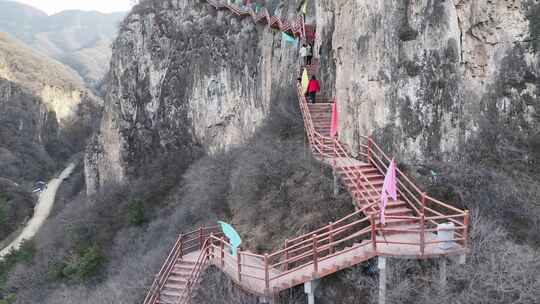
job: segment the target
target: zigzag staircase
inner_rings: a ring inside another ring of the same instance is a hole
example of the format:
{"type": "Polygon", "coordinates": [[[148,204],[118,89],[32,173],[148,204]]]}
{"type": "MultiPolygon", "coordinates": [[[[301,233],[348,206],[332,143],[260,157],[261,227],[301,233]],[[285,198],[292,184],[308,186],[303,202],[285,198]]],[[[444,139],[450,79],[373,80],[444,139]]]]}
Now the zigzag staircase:
{"type": "MultiPolygon", "coordinates": [[[[330,138],[331,104],[320,100],[315,104],[308,104],[299,84],[297,88],[299,102],[310,147],[315,158],[330,166],[353,198],[357,211],[329,225],[285,242],[280,250],[265,254],[258,254],[245,250],[239,250],[236,256],[231,255],[231,246],[216,227],[205,227],[179,236],[165,262],[155,279],[145,299],[143,304],[180,304],[191,303],[193,291],[197,286],[202,271],[209,265],[213,265],[225,273],[242,289],[253,294],[269,297],[282,291],[317,278],[321,278],[363,262],[377,256],[389,256],[413,258],[425,258],[465,254],[467,250],[469,212],[461,210],[428,196],[401,171],[397,171],[399,197],[397,201],[390,202],[386,211],[386,225],[379,224],[379,202],[384,178],[390,159],[370,137],[362,137],[361,150],[356,158],[351,156],[346,147],[337,138],[330,138]],[[440,231],[438,224],[453,223],[453,239],[441,241],[437,236],[440,231]]],[[[257,22],[264,20],[271,27],[300,36],[303,27],[301,18],[291,24],[276,17],[271,17],[264,8],[258,15],[251,9],[242,9],[234,5],[222,4],[215,0],[206,1],[217,9],[227,9],[240,16],[250,16],[257,22]]],[[[310,75],[318,72],[317,60],[313,65],[306,67],[310,75]]]]}

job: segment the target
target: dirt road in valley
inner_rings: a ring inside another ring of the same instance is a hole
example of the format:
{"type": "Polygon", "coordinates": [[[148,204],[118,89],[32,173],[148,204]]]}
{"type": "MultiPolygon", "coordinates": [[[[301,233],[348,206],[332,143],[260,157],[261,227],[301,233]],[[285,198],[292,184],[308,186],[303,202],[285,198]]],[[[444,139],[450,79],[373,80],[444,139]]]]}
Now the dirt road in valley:
{"type": "Polygon", "coordinates": [[[64,180],[69,177],[75,168],[75,164],[71,163],[67,168],[63,170],[59,177],[53,179],[48,183],[47,187],[39,196],[38,202],[34,209],[34,215],[27,223],[22,231],[14,241],[13,241],[6,247],[0,251],[0,258],[2,258],[12,250],[17,250],[23,241],[31,239],[35,236],[49,215],[53,207],[57,191],[64,180]]]}

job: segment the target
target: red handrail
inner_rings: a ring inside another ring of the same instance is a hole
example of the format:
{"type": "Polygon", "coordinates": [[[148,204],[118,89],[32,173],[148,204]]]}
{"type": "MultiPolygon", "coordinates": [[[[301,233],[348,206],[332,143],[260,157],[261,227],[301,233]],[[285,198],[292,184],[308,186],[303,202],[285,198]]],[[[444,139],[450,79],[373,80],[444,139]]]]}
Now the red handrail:
{"type": "MultiPolygon", "coordinates": [[[[417,215],[414,219],[418,221],[421,226],[419,247],[422,256],[426,245],[426,235],[432,226],[445,222],[453,222],[456,226],[456,234],[460,237],[464,235],[457,231],[463,227],[467,228],[468,224],[465,219],[467,211],[461,210],[433,198],[422,192],[418,186],[406,175],[401,170],[397,169],[397,175],[398,191],[400,198],[404,200],[417,215]],[[445,214],[429,207],[430,204],[445,210],[445,214]]],[[[338,139],[324,136],[317,132],[312,119],[310,110],[303,92],[301,84],[297,84],[297,89],[300,107],[309,141],[313,151],[319,154],[323,160],[326,158],[351,157],[338,139]]],[[[374,197],[370,194],[380,192],[361,170],[349,170],[343,167],[343,173],[347,179],[358,181],[352,186],[347,183],[351,193],[356,192],[361,197],[353,197],[359,199],[358,204],[360,206],[365,204],[371,207],[369,214],[377,213],[376,205],[378,194],[374,197]]],[[[360,136],[366,143],[360,143],[360,147],[367,148],[365,153],[360,153],[367,163],[372,165],[384,176],[391,160],[373,140],[372,137],[360,136]]],[[[311,67],[303,67],[313,73],[311,67]]],[[[336,169],[335,159],[331,166],[336,169]]],[[[376,231],[384,233],[385,229],[381,229],[376,231]]]]}
{"type": "Polygon", "coordinates": [[[143,303],[146,304],[153,304],[157,299],[159,295],[159,291],[164,285],[169,274],[181,251],[180,249],[183,236],[184,235],[180,234],[175,243],[175,244],[166,259],[165,262],[160,270],[157,275],[156,275],[149,292],[146,297],[143,303]]]}
{"type": "Polygon", "coordinates": [[[205,240],[209,233],[210,234],[218,231],[219,226],[212,226],[208,227],[201,227],[198,229],[184,234],[180,234],[159,272],[157,273],[149,291],[143,303],[146,304],[155,304],[159,297],[159,293],[167,281],[177,260],[183,257],[187,253],[193,252],[202,248],[202,244],[185,246],[187,243],[191,243],[194,241],[199,241],[201,234],[205,240]]]}
{"type": "Polygon", "coordinates": [[[205,0],[216,9],[227,9],[238,16],[251,16],[255,23],[262,21],[266,22],[267,25],[272,28],[275,28],[283,32],[286,32],[299,37],[304,35],[304,20],[300,15],[292,22],[284,21],[279,17],[275,16],[271,16],[266,8],[262,8],[260,12],[256,12],[250,7],[241,7],[234,4],[223,3],[219,1],[215,0],[205,0]]]}
{"type": "MultiPolygon", "coordinates": [[[[444,220],[453,222],[458,225],[450,230],[455,230],[457,236],[451,241],[462,242],[464,249],[467,245],[469,218],[468,211],[464,211],[437,200],[423,193],[410,178],[398,169],[398,186],[400,197],[408,203],[418,216],[387,216],[387,219],[418,220],[422,223],[419,229],[378,227],[376,220],[376,200],[368,194],[377,192],[377,188],[361,170],[349,170],[346,165],[342,168],[337,166],[336,158],[342,157],[352,159],[345,146],[336,138],[322,135],[315,127],[312,116],[301,86],[298,84],[297,91],[303,119],[311,149],[323,159],[329,158],[333,159],[332,168],[343,169],[343,174],[349,179],[357,181],[350,186],[359,192],[361,197],[354,197],[361,209],[333,223],[298,237],[285,241],[285,245],[274,253],[261,255],[239,250],[238,255],[232,266],[236,268],[237,282],[242,285],[242,276],[264,281],[264,294],[268,294],[271,287],[278,290],[272,283],[285,275],[312,264],[315,273],[319,272],[319,263],[324,260],[358,248],[370,245],[369,257],[379,255],[377,243],[419,245],[422,256],[426,246],[444,241],[425,241],[425,234],[440,230],[430,228],[429,223],[434,225],[444,220]],[[419,242],[409,241],[405,242],[381,240],[376,236],[387,231],[410,233],[418,233],[421,237],[419,242]],[[429,207],[430,204],[455,213],[448,215],[429,207]],[[262,270],[262,275],[245,272],[245,268],[262,270]],[[250,259],[263,262],[263,266],[256,264],[249,264],[250,259]],[[275,269],[282,267],[286,270],[276,274],[272,273],[275,269]],[[356,240],[361,243],[339,249],[356,240]]],[[[177,260],[183,257],[185,253],[201,250],[194,267],[189,276],[187,286],[177,304],[191,302],[193,287],[197,283],[204,268],[210,261],[215,260],[214,251],[219,249],[220,255],[216,266],[223,268],[231,264],[232,255],[225,253],[225,247],[232,247],[224,237],[218,238],[212,232],[219,232],[216,226],[193,231],[179,236],[161,269],[156,276],[144,304],[154,304],[158,300],[160,291],[166,283],[177,260]]],[[[271,27],[298,36],[304,36],[305,27],[303,18],[299,17],[293,22],[282,21],[279,17],[271,16],[265,8],[258,13],[249,8],[245,8],[230,4],[224,4],[215,0],[207,0],[215,9],[227,9],[239,16],[251,16],[255,23],[263,21],[271,27]]],[[[379,171],[384,174],[391,160],[370,137],[361,136],[367,143],[360,143],[360,147],[368,149],[365,153],[361,151],[360,155],[379,171]]],[[[317,66],[308,66],[309,73],[313,74],[317,66]]]]}
{"type": "MultiPolygon", "coordinates": [[[[307,102],[305,97],[302,93],[303,91],[301,84],[297,84],[297,90],[300,104],[300,108],[304,118],[308,135],[309,141],[313,149],[318,150],[317,152],[322,155],[323,159],[331,156],[335,157],[352,158],[337,138],[327,137],[322,135],[315,130],[307,102]],[[325,153],[321,150],[320,146],[324,145],[325,142],[331,142],[332,154],[325,153]]],[[[344,167],[344,172],[347,177],[352,180],[363,181],[355,183],[352,187],[359,189],[360,197],[357,206],[368,205],[372,206],[370,212],[376,213],[375,205],[373,204],[373,199],[366,194],[379,191],[372,183],[365,174],[358,170],[351,172],[344,167]]],[[[335,162],[333,166],[335,170],[336,168],[335,162]]],[[[354,197],[355,200],[359,198],[354,197]]]]}

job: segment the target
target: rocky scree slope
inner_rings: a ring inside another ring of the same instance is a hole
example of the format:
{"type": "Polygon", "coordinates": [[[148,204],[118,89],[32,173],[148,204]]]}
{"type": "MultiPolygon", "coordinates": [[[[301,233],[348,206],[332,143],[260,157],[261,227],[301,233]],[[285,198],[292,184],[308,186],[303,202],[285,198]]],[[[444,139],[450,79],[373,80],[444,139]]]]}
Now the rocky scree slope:
{"type": "MultiPolygon", "coordinates": [[[[113,182],[125,182],[129,176],[136,176],[144,166],[159,154],[168,151],[181,150],[187,153],[199,148],[210,153],[242,143],[251,136],[267,115],[272,106],[289,103],[294,92],[291,88],[296,80],[297,50],[281,44],[281,33],[255,25],[250,18],[234,18],[227,12],[217,12],[204,1],[189,0],[185,1],[144,1],[135,7],[121,25],[119,36],[113,45],[113,56],[107,84],[108,88],[104,103],[104,114],[99,133],[87,151],[85,166],[88,191],[92,192],[105,184],[113,182]]],[[[276,8],[276,13],[286,18],[295,16],[294,3],[285,1],[276,8]]]]}

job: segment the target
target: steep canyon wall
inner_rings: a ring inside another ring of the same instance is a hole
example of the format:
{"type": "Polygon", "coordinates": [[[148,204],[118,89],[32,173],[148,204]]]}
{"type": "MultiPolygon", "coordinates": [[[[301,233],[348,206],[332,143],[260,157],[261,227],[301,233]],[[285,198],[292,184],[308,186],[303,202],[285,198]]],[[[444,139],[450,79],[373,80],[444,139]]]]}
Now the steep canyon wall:
{"type": "MultiPolygon", "coordinates": [[[[538,123],[540,75],[538,60],[539,6],[535,1],[454,0],[450,1],[412,0],[386,1],[319,0],[310,2],[307,21],[318,26],[315,53],[321,60],[320,77],[325,96],[336,96],[340,115],[340,138],[357,151],[364,135],[374,135],[387,151],[410,163],[438,160],[462,159],[475,144],[505,155],[519,151],[515,157],[525,160],[535,158],[530,149],[540,142],[538,123]]],[[[293,83],[296,76],[297,49],[282,45],[280,34],[253,22],[250,18],[233,17],[229,11],[217,12],[204,1],[144,1],[126,18],[114,47],[104,119],[86,158],[86,174],[90,192],[109,182],[122,182],[164,151],[190,151],[201,149],[209,153],[245,142],[267,116],[272,106],[284,101],[294,103],[293,83]]],[[[290,19],[295,16],[298,3],[291,0],[272,4],[277,15],[290,19]]]]}
{"type": "MultiPolygon", "coordinates": [[[[317,51],[324,57],[323,78],[333,82],[327,89],[336,96],[339,103],[341,138],[357,150],[361,135],[373,135],[392,152],[411,162],[421,162],[427,158],[443,160],[460,158],[467,143],[496,128],[511,130],[523,136],[529,143],[538,141],[540,70],[538,63],[538,31],[539,7],[536,1],[507,1],[469,0],[438,1],[424,0],[376,1],[318,0],[315,11],[318,29],[317,51]]],[[[500,140],[490,141],[500,149],[500,140]]],[[[480,143],[487,143],[488,138],[480,138],[480,143]]],[[[527,152],[518,157],[530,157],[527,152]]]]}
{"type": "MultiPolygon", "coordinates": [[[[119,37],[114,44],[108,90],[105,100],[105,112],[99,133],[90,147],[86,159],[86,173],[88,189],[90,193],[101,186],[113,182],[124,182],[128,176],[136,175],[149,162],[165,152],[190,153],[198,149],[210,153],[240,144],[250,137],[270,112],[271,107],[290,103],[295,91],[291,89],[296,78],[297,49],[282,44],[280,33],[254,24],[251,18],[232,17],[229,11],[216,11],[204,1],[189,0],[175,1],[144,1],[135,8],[122,24],[119,37]]],[[[295,16],[293,3],[285,2],[276,6],[276,13],[286,18],[295,16]]]]}

